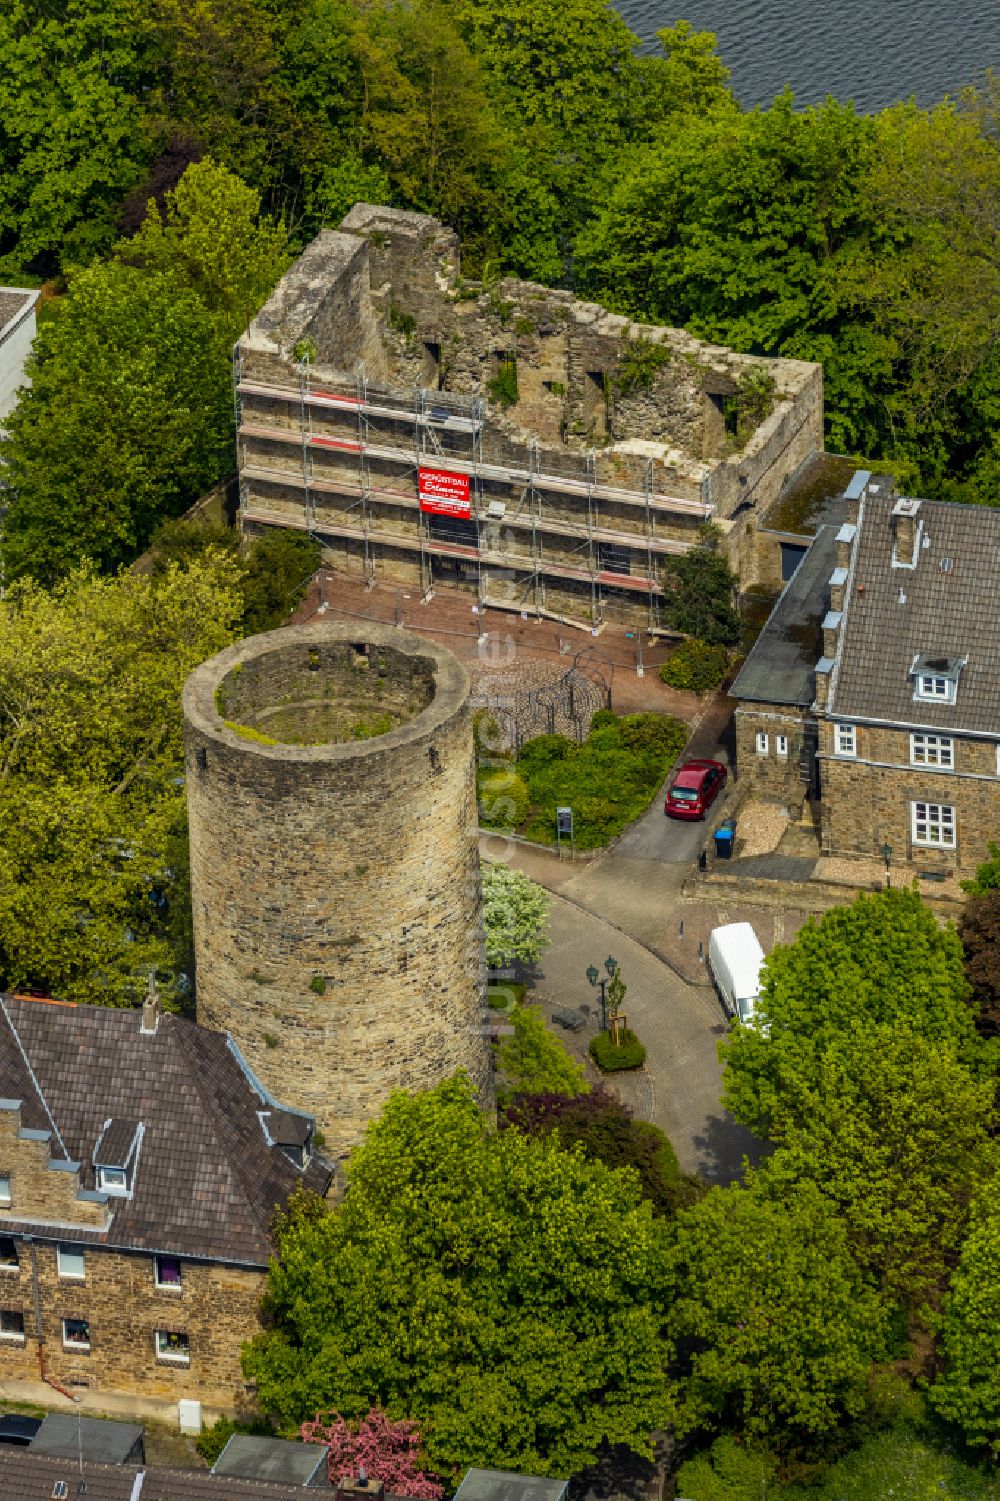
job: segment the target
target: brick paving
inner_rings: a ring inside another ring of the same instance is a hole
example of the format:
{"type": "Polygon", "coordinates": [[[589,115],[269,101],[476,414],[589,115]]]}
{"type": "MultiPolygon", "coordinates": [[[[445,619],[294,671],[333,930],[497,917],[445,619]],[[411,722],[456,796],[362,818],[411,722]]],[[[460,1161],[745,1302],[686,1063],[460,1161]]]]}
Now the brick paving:
{"type": "Polygon", "coordinates": [[[588,662],[611,682],[612,706],[619,713],[658,711],[673,714],[692,723],[703,708],[696,695],[678,692],[661,683],[656,669],[669,658],[669,647],[641,636],[644,676],[636,675],[639,639],[620,624],[607,624],[596,637],[587,630],[492,608],[479,615],[473,615],[474,597],[464,590],[436,588],[433,597],[424,603],[418,590],[380,582],[368,589],[362,580],[324,567],[315,575],[305,598],[291,618],[295,624],[314,618],[392,621],[447,646],[468,664],[502,666],[522,656],[530,660],[545,660],[569,669],[576,657],[585,670],[588,662]]]}

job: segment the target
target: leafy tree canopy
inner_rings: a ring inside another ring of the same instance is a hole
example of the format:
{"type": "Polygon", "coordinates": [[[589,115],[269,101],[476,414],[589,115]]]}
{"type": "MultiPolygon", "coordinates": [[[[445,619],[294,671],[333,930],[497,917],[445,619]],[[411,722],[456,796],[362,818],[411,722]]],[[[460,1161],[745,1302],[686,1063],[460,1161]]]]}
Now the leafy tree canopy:
{"type": "Polygon", "coordinates": [[[678,1428],[682,1434],[706,1427],[730,1427],[787,1447],[828,1432],[862,1409],[869,1363],[881,1352],[885,1330],[883,1313],[876,1296],[862,1285],[840,1221],[814,1185],[802,1184],[772,1202],[740,1187],[713,1190],[676,1218],[671,1258],[668,1330],[676,1351],[678,1428]]]}
{"type": "Polygon", "coordinates": [[[634,1180],[560,1148],[553,1140],[490,1130],[460,1077],[414,1098],[396,1093],[349,1163],[349,1193],[336,1211],[300,1198],[278,1224],[278,1257],[269,1271],[266,1305],[272,1324],[245,1349],[245,1371],[257,1382],[260,1403],[288,1427],[325,1408],[359,1418],[377,1401],[392,1416],[417,1421],[431,1468],[448,1477],[473,1464],[545,1475],[567,1475],[592,1460],[604,1440],[649,1455],[649,1434],[669,1417],[660,1289],[663,1225],[640,1200],[634,1180]]]}
{"type": "Polygon", "coordinates": [[[30,581],[15,586],[0,604],[0,979],[3,989],[31,984],[68,1000],[127,1005],[142,995],[150,969],[159,971],[165,997],[175,996],[179,969],[188,959],[187,855],[180,696],[184,681],[194,666],[229,643],[241,610],[235,571],[228,559],[211,553],[184,571],[175,566],[158,578],[126,574],[104,581],[80,570],[49,594],[30,581]]]}
{"type": "Polygon", "coordinates": [[[993,888],[968,897],[962,916],[959,931],[965,956],[965,971],[967,980],[972,989],[972,998],[979,1030],[986,1036],[995,1037],[1000,1035],[1000,890],[993,888]]]}
{"type": "Polygon", "coordinates": [[[551,902],[545,889],[522,872],[500,861],[488,861],[482,865],[483,906],[487,964],[493,968],[515,962],[529,964],[537,962],[547,941],[546,931],[551,902]]]}
{"type": "Polygon", "coordinates": [[[1000,1286],[996,1273],[1000,1248],[1000,1214],[993,1182],[978,1202],[952,1285],[944,1303],[940,1336],[940,1346],[944,1368],[930,1391],[930,1401],[938,1413],[961,1429],[967,1442],[975,1448],[989,1450],[994,1459],[1000,1452],[1000,1286]]]}
{"type": "Polygon", "coordinates": [[[759,1011],[768,1028],[740,1028],[721,1046],[726,1065],[725,1098],[728,1107],[752,1129],[781,1143],[789,1127],[798,1123],[809,1100],[819,1100],[822,1059],[829,1044],[857,1032],[906,1025],[919,1036],[946,1045],[974,1060],[978,1055],[959,941],[953,929],[942,929],[914,889],[895,889],[858,897],[852,905],[830,909],[819,922],[811,919],[792,944],[776,946],[766,962],[759,1011]]]}
{"type": "Polygon", "coordinates": [[[568,1096],[584,1094],[589,1089],[583,1066],[576,1061],[561,1042],[547,1027],[541,1011],[535,1006],[517,1006],[509,1017],[511,1033],[501,1038],[497,1051],[497,1058],[507,1082],[502,1092],[504,1097],[514,1093],[553,1093],[568,1096]]]}

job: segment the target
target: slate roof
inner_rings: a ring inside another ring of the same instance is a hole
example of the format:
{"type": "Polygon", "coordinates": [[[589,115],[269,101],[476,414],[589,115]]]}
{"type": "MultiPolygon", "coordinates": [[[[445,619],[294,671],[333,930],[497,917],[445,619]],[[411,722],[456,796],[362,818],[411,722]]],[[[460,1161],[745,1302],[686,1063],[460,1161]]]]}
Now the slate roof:
{"type": "Polygon", "coordinates": [[[212,1474],[265,1480],[314,1488],[330,1489],[327,1474],[327,1451],[325,1446],[261,1435],[233,1434],[212,1468],[212,1474]]]}
{"type": "Polygon", "coordinates": [[[77,1496],[85,1496],[87,1501],[300,1501],[316,1492],[300,1486],[212,1476],[209,1472],[158,1467],[107,1466],[84,1461],[82,1469],[77,1462],[34,1455],[29,1450],[0,1447],[0,1496],[15,1501],[51,1501],[58,1481],[65,1483],[67,1501],[77,1501],[77,1496]],[[82,1481],[86,1491],[78,1490],[82,1481]]]}
{"type": "Polygon", "coordinates": [[[837,563],[836,528],[831,525],[821,527],[773,610],[730,690],[730,696],[740,700],[807,707],[812,704],[815,694],[815,666],[822,654],[822,622],[829,604],[829,580],[837,563]]]}
{"type": "Polygon", "coordinates": [[[916,520],[923,523],[923,539],[915,569],[893,567],[892,496],[869,493],[860,513],[854,568],[828,710],[835,717],[956,731],[984,732],[1000,736],[1000,632],[997,619],[1000,602],[1000,510],[922,500],[916,520]],[[956,703],[914,702],[910,670],[916,656],[968,658],[959,678],[956,703]],[[943,571],[941,561],[950,559],[952,564],[943,571]]]}
{"type": "Polygon", "coordinates": [[[570,1483],[565,1479],[552,1479],[497,1470],[470,1468],[455,1493],[455,1501],[562,1501],[570,1483]]]}
{"type": "MultiPolygon", "coordinates": [[[[155,1034],[141,1032],[141,1011],[93,1006],[71,1006],[20,997],[0,997],[0,1100],[21,1100],[21,1128],[52,1132],[51,1155],[80,1163],[81,1186],[88,1191],[97,1187],[92,1155],[108,1120],[115,1122],[122,1139],[136,1121],[143,1131],[135,1152],[133,1197],[108,1197],[111,1226],[106,1232],[76,1229],[60,1238],[265,1267],[273,1251],[268,1230],[274,1210],[298,1184],[324,1192],[332,1175],[329,1165],[315,1156],[304,1172],[297,1169],[277,1144],[269,1146],[257,1113],[273,1106],[253,1088],[226,1036],[174,1015],[161,1015],[155,1034]]],[[[30,1223],[4,1218],[11,1230],[31,1229],[30,1223]]]]}
{"type": "Polygon", "coordinates": [[[144,1430],[140,1424],[88,1417],[76,1412],[55,1412],[46,1415],[31,1444],[32,1453],[54,1458],[78,1460],[82,1451],[83,1460],[119,1465],[129,1460],[138,1461],[144,1458],[143,1440],[144,1430]]]}

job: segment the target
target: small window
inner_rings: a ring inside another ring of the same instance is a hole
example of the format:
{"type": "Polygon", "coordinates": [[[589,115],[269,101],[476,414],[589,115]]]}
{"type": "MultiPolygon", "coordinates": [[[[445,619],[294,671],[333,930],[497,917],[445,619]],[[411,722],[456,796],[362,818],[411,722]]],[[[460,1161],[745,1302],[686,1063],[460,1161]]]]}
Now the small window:
{"type": "Polygon", "coordinates": [[[912,828],[913,844],[924,847],[956,848],[956,823],[954,807],[923,802],[915,802],[911,804],[912,828]]]}
{"type": "Polygon", "coordinates": [[[787,759],[788,753],[788,740],[786,735],[780,734],[776,736],[776,753],[778,758],[787,759]]]}
{"type": "Polygon", "coordinates": [[[12,1200],[11,1189],[11,1180],[9,1176],[2,1176],[0,1179],[0,1208],[7,1208],[11,1207],[12,1200]]]}
{"type": "Polygon", "coordinates": [[[91,1345],[89,1322],[83,1319],[63,1319],[62,1324],[62,1342],[64,1350],[77,1351],[90,1351],[91,1345]]]}
{"type": "Polygon", "coordinates": [[[175,1291],[180,1291],[182,1287],[182,1279],[181,1262],[177,1257],[160,1256],[155,1258],[155,1283],[158,1288],[163,1288],[175,1291]]]}
{"type": "Polygon", "coordinates": [[[110,1194],[120,1196],[128,1196],[128,1180],[126,1171],[118,1168],[99,1168],[99,1188],[110,1194]]]}
{"type": "Polygon", "coordinates": [[[762,756],[768,755],[769,749],[769,738],[767,733],[759,730],[756,735],[756,751],[757,755],[762,756]]]}
{"type": "Polygon", "coordinates": [[[0,1237],[0,1269],[19,1271],[19,1261],[16,1243],[12,1237],[0,1237]]]}
{"type": "Polygon", "coordinates": [[[848,724],[836,724],[835,729],[835,754],[840,757],[855,757],[857,753],[857,743],[856,726],[848,724]]]}
{"type": "Polygon", "coordinates": [[[910,763],[916,766],[927,766],[952,769],[954,765],[953,741],[951,737],[916,733],[910,735],[910,763]]]}
{"type": "Polygon", "coordinates": [[[0,1314],[0,1340],[21,1344],[25,1343],[24,1317],[20,1310],[1,1309],[0,1314]]]}
{"type": "Polygon", "coordinates": [[[955,702],[957,683],[953,678],[935,674],[922,674],[917,675],[915,698],[946,703],[951,703],[955,702]]]}
{"type": "Polygon", "coordinates": [[[155,1333],[155,1345],[156,1355],[158,1359],[186,1366],[190,1365],[190,1354],[189,1339],[186,1334],[158,1329],[155,1333]]]}
{"type": "Polygon", "coordinates": [[[57,1261],[58,1275],[62,1278],[77,1280],[85,1280],[85,1266],[84,1253],[81,1248],[60,1244],[57,1248],[57,1261]]]}

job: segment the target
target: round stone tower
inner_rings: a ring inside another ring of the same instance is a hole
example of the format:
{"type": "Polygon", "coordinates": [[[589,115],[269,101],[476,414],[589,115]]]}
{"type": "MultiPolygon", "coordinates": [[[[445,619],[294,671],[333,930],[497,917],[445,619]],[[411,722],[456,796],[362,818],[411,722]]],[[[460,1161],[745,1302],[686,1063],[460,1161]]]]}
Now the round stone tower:
{"type": "Polygon", "coordinates": [[[326,623],[287,628],[241,641],[194,670],[183,692],[198,1020],[231,1033],[264,1085],[279,1099],[316,1115],[332,1155],[351,1149],[394,1088],[423,1089],[464,1067],[488,1107],[492,1102],[492,1066],[484,1024],[485,991],[473,749],[467,673],[450,651],[396,628],[367,622],[353,626],[326,623]]]}

